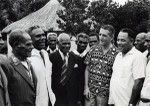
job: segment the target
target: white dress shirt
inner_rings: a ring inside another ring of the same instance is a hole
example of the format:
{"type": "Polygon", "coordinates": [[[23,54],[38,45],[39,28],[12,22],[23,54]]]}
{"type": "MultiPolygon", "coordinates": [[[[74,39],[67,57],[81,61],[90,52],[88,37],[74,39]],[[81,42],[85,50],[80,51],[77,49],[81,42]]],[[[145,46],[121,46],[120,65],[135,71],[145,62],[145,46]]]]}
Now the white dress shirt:
{"type": "Polygon", "coordinates": [[[145,77],[145,74],[146,60],[142,53],[133,47],[128,53],[123,56],[121,52],[117,54],[117,55],[114,62],[113,67],[113,71],[110,83],[110,91],[109,104],[114,104],[116,106],[128,106],[132,91],[132,90],[134,83],[135,80],[141,78],[145,77]]]}

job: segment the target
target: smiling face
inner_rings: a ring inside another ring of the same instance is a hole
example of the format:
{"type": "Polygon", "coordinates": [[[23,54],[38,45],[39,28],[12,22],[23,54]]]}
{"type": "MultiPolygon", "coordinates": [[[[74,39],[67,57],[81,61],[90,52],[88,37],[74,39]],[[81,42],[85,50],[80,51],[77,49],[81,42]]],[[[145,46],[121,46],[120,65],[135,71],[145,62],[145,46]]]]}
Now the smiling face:
{"type": "Polygon", "coordinates": [[[129,39],[128,33],[124,32],[119,32],[117,39],[117,42],[118,48],[120,51],[121,52],[124,54],[126,54],[132,47],[132,43],[133,43],[130,38],[129,39]]]}
{"type": "Polygon", "coordinates": [[[48,44],[49,48],[54,49],[56,48],[57,42],[57,36],[53,35],[49,35],[48,39],[47,43],[48,41],[48,44]]]}
{"type": "Polygon", "coordinates": [[[99,41],[100,39],[99,44],[103,46],[107,46],[111,43],[112,37],[111,39],[110,34],[109,30],[108,30],[101,28],[99,34],[99,41]]]}
{"type": "Polygon", "coordinates": [[[32,37],[31,35],[33,43],[33,44],[35,48],[39,50],[47,48],[46,47],[46,36],[44,32],[41,28],[36,28],[38,29],[34,29],[32,32],[32,37]]]}

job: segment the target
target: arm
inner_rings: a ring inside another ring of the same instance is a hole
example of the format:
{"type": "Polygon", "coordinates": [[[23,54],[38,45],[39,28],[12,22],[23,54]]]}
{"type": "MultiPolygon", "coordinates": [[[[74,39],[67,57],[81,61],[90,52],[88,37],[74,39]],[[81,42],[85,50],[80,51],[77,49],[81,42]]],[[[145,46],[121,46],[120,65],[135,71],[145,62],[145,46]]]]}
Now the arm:
{"type": "MultiPolygon", "coordinates": [[[[129,103],[130,104],[132,104],[134,106],[136,106],[137,103],[140,98],[140,93],[143,85],[144,79],[145,78],[138,78],[140,79],[136,79],[134,83],[134,85],[132,91],[131,97],[129,103]]],[[[130,106],[130,105],[129,105],[129,106],[130,106]]]]}
{"type": "Polygon", "coordinates": [[[88,85],[88,75],[89,71],[88,73],[89,66],[86,66],[85,73],[85,83],[84,90],[84,94],[87,100],[88,99],[90,98],[90,93],[88,85]]]}

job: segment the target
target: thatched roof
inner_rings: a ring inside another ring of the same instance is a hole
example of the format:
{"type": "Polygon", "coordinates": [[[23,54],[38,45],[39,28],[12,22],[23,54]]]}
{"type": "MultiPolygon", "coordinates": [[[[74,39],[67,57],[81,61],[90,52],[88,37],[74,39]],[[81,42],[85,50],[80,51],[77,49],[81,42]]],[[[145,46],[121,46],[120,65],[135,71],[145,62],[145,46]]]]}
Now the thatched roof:
{"type": "Polygon", "coordinates": [[[56,21],[59,18],[57,14],[56,15],[56,11],[61,10],[59,9],[63,9],[63,8],[57,0],[50,0],[46,5],[37,11],[33,13],[32,13],[18,21],[15,22],[11,24],[2,30],[3,33],[7,33],[14,29],[19,28],[23,29],[24,30],[25,30],[32,26],[37,25],[41,26],[42,27],[46,30],[48,30],[52,28],[54,29],[52,30],[61,30],[58,27],[58,25],[56,21]]]}

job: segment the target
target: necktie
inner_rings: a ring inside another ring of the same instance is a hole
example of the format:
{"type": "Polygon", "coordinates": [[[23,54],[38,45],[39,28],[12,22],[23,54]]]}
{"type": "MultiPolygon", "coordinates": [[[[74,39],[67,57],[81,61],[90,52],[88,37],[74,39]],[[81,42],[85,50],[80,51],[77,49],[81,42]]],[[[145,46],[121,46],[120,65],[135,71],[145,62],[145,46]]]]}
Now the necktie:
{"type": "Polygon", "coordinates": [[[42,51],[40,51],[40,55],[43,61],[43,62],[45,66],[45,62],[44,57],[42,51]]]}
{"type": "Polygon", "coordinates": [[[69,57],[65,56],[63,62],[62,68],[61,77],[60,83],[64,86],[66,84],[67,72],[67,62],[68,58],[69,57]]]}

